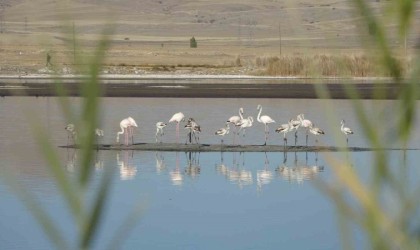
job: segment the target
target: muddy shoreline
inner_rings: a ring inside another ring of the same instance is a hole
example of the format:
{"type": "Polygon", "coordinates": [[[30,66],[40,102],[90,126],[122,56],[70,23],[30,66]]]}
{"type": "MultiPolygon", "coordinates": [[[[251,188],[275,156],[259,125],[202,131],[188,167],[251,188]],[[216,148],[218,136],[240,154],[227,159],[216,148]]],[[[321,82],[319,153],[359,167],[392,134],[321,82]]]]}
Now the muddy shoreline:
{"type": "MultiPolygon", "coordinates": [[[[232,145],[210,144],[190,144],[168,143],[135,143],[135,144],[126,146],[121,144],[104,144],[94,145],[92,149],[103,150],[130,150],[153,151],[168,151],[191,152],[334,152],[353,151],[351,152],[364,151],[389,150],[402,150],[404,149],[386,148],[377,149],[379,148],[353,147],[320,146],[294,146],[272,145],[232,145]]],[[[59,146],[63,148],[79,148],[78,145],[69,145],[67,146],[59,146]]],[[[409,151],[414,149],[405,149],[409,151]]]]}
{"type": "MultiPolygon", "coordinates": [[[[349,99],[348,88],[353,88],[359,99],[397,99],[401,90],[402,85],[386,81],[359,79],[354,80],[326,79],[306,79],[263,77],[190,77],[186,76],[172,77],[168,76],[150,77],[136,77],[115,76],[100,78],[101,97],[165,97],[200,98],[294,98],[317,99],[321,98],[342,99],[349,99]],[[319,90],[325,88],[327,95],[320,97],[319,90]]],[[[56,96],[56,79],[49,77],[0,77],[0,96],[56,96]]],[[[83,77],[62,77],[60,79],[67,95],[72,96],[80,96],[81,87],[84,81],[83,77]]]]}

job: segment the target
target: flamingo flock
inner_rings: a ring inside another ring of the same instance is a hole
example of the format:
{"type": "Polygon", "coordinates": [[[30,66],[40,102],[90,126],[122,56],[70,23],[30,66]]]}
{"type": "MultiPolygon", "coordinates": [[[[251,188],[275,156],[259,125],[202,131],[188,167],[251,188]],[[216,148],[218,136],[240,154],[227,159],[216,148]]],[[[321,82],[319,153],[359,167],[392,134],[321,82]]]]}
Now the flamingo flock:
{"type": "MultiPolygon", "coordinates": [[[[287,146],[287,134],[294,131],[295,145],[296,147],[298,136],[298,130],[304,130],[306,137],[306,147],[308,144],[308,138],[309,134],[314,135],[316,144],[318,143],[318,136],[326,134],[325,132],[311,121],[305,118],[304,114],[299,114],[295,118],[289,119],[289,121],[278,126],[274,131],[283,134],[283,138],[284,146],[287,146]]],[[[234,115],[227,119],[224,126],[213,133],[220,137],[222,146],[224,143],[224,137],[230,133],[233,134],[233,145],[236,145],[236,136],[240,141],[240,133],[244,139],[246,130],[253,126],[254,120],[252,116],[244,117],[244,110],[241,106],[238,111],[238,115],[234,115]],[[233,131],[229,128],[233,126],[233,131]]],[[[177,143],[179,143],[180,131],[180,124],[186,120],[185,116],[181,111],[173,115],[168,121],[168,123],[160,121],[156,123],[156,130],[155,137],[156,143],[162,143],[164,134],[164,129],[171,123],[176,123],[176,129],[175,134],[177,143]]],[[[134,145],[134,129],[139,127],[136,122],[132,117],[128,117],[120,121],[119,125],[121,130],[116,133],[116,143],[120,144],[120,135],[124,135],[124,145],[134,145]]],[[[190,143],[194,143],[199,144],[199,137],[201,133],[201,127],[194,118],[189,117],[184,127],[188,132],[185,144],[190,143]]],[[[270,131],[269,124],[277,122],[266,114],[262,114],[262,105],[257,105],[257,122],[264,124],[264,142],[263,146],[267,145],[267,142],[270,131]]],[[[68,139],[67,144],[71,139],[74,144],[77,137],[77,133],[74,124],[68,124],[65,128],[68,134],[68,139]]],[[[346,137],[347,146],[348,144],[348,136],[354,134],[350,128],[345,126],[345,121],[341,120],[341,125],[340,130],[346,137]]],[[[104,136],[104,131],[96,128],[95,133],[98,138],[104,136]]]]}

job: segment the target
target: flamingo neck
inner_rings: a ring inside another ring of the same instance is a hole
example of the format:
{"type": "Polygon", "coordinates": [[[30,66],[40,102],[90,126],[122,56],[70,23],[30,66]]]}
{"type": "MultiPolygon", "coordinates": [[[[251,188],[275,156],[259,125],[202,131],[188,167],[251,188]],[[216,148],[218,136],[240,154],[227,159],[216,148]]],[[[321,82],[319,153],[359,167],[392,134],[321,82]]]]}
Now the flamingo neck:
{"type": "Polygon", "coordinates": [[[117,135],[124,134],[125,130],[126,127],[125,127],[121,125],[120,124],[121,131],[118,132],[117,135]]]}
{"type": "Polygon", "coordinates": [[[257,115],[257,120],[260,122],[262,122],[260,118],[261,113],[262,111],[262,107],[260,107],[259,110],[258,117],[257,115]]]}

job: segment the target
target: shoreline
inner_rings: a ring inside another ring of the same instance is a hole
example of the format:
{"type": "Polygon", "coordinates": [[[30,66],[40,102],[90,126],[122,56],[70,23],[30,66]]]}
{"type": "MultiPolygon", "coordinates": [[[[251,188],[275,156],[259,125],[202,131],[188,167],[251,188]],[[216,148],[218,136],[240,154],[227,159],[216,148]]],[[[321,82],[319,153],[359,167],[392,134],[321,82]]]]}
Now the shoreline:
{"type": "MultiPolygon", "coordinates": [[[[171,75],[158,74],[154,75],[103,75],[99,76],[101,91],[100,97],[158,97],[193,98],[288,98],[311,99],[320,99],[320,86],[326,87],[323,98],[332,99],[349,99],[348,88],[353,87],[359,99],[378,99],[377,93],[381,93],[380,99],[397,99],[402,85],[393,83],[390,78],[319,78],[258,76],[236,75],[171,75]]],[[[36,74],[23,76],[5,75],[0,75],[0,96],[57,96],[55,83],[59,80],[62,84],[67,95],[72,96],[80,96],[80,86],[87,77],[82,75],[66,75],[62,76],[36,74]]]]}
{"type": "MultiPolygon", "coordinates": [[[[387,148],[348,147],[326,146],[294,146],[272,145],[245,145],[213,144],[190,144],[168,143],[136,143],[132,145],[112,144],[105,144],[93,145],[93,149],[100,150],[128,150],[151,151],[165,151],[188,152],[347,152],[345,151],[354,152],[388,150],[417,150],[415,149],[387,148]]],[[[61,148],[71,148],[78,149],[79,145],[70,145],[66,146],[58,146],[61,148]]]]}

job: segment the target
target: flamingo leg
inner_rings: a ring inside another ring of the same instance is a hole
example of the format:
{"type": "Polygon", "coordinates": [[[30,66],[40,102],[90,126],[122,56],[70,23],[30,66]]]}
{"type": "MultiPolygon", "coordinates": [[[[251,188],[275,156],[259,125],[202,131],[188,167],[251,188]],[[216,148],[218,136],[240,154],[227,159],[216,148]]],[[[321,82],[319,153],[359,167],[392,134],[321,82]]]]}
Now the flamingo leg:
{"type": "Polygon", "coordinates": [[[235,140],[237,131],[237,127],[235,125],[235,130],[233,134],[233,145],[235,145],[235,140]]]}
{"type": "Polygon", "coordinates": [[[176,132],[177,143],[179,143],[179,121],[178,123],[177,121],[176,132]]]}
{"type": "Polygon", "coordinates": [[[131,140],[131,144],[134,144],[134,129],[131,125],[129,128],[130,130],[131,140]]]}
{"type": "Polygon", "coordinates": [[[265,125],[265,131],[264,129],[265,135],[265,140],[264,147],[266,145],[267,141],[267,125],[265,125]]]}
{"type": "Polygon", "coordinates": [[[124,143],[125,141],[125,145],[128,145],[128,140],[129,134],[128,136],[129,131],[128,133],[129,130],[127,129],[129,128],[125,129],[124,133],[125,139],[124,143]]]}

